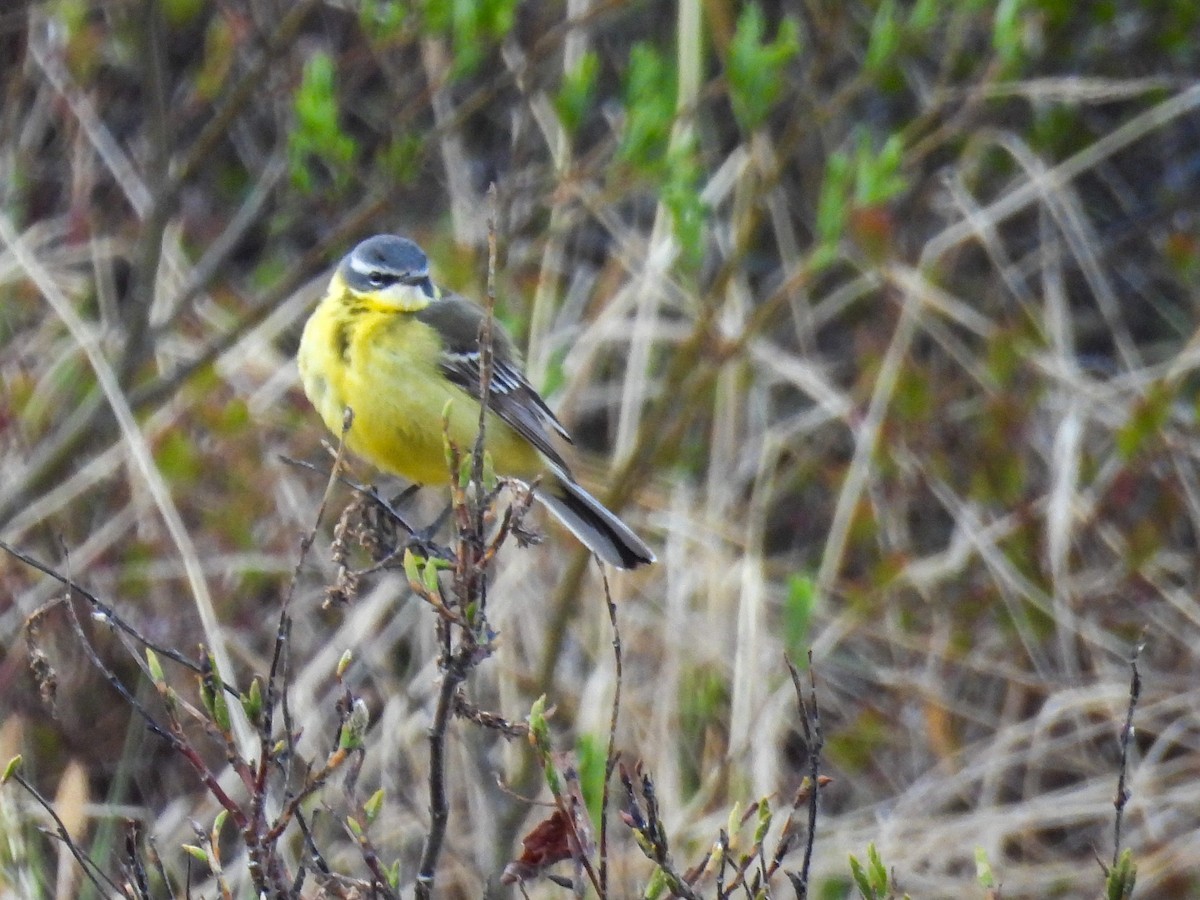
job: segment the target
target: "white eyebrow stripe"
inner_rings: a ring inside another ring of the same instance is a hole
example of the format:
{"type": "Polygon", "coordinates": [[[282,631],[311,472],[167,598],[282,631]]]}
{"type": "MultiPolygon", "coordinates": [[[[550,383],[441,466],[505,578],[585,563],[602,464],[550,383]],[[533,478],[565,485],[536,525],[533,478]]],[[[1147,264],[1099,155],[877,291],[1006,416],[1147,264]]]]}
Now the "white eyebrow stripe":
{"type": "Polygon", "coordinates": [[[351,254],[349,261],[349,265],[352,270],[359,274],[366,275],[378,270],[377,266],[370,265],[356,254],[351,254]]]}

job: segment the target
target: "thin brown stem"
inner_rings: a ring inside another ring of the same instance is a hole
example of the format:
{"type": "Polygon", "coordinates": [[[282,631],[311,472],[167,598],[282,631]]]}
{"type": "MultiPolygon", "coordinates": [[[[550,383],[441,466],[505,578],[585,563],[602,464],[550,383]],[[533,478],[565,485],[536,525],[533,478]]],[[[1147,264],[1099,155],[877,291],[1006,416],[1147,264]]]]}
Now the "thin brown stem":
{"type": "Polygon", "coordinates": [[[809,650],[809,698],[806,702],[799,672],[786,654],[785,659],[796,693],[801,715],[801,721],[808,751],[809,773],[808,820],[804,855],[800,871],[790,877],[799,900],[804,900],[807,896],[810,870],[815,838],[821,780],[820,771],[820,756],[824,742],[816,696],[812,654],[809,650]]]}
{"type": "Polygon", "coordinates": [[[445,739],[457,689],[467,675],[465,661],[456,654],[444,671],[433,722],[429,730],[430,756],[429,788],[430,792],[430,827],[419,864],[416,885],[416,898],[426,900],[431,897],[437,864],[444,841],[449,814],[446,788],[445,739]]]}
{"type": "Polygon", "coordinates": [[[599,897],[607,898],[608,857],[607,834],[607,821],[611,779],[617,763],[616,739],[623,679],[623,655],[617,616],[617,607],[612,595],[608,579],[603,565],[599,565],[612,633],[612,645],[615,669],[615,688],[610,719],[605,769],[601,800],[599,830],[599,897]]]}
{"type": "Polygon", "coordinates": [[[51,818],[56,823],[55,833],[78,863],[89,881],[103,894],[111,890],[114,894],[123,895],[122,889],[104,873],[102,869],[75,843],[64,822],[51,804],[18,769],[13,771],[9,777],[20,785],[51,818]]]}
{"type": "Polygon", "coordinates": [[[1117,791],[1115,799],[1114,844],[1112,863],[1114,867],[1118,865],[1121,849],[1121,836],[1124,810],[1132,794],[1127,785],[1127,777],[1129,750],[1134,734],[1133,718],[1141,694],[1141,681],[1138,665],[1138,660],[1144,644],[1139,642],[1133,651],[1130,661],[1131,679],[1126,717],[1120,735],[1120,759],[1117,791]]]}

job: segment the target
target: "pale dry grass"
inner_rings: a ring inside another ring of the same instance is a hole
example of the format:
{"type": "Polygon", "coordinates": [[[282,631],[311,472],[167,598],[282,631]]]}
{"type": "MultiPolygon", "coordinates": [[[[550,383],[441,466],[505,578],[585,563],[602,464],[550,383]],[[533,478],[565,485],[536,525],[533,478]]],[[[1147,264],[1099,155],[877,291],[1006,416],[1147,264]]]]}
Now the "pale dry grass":
{"type": "MultiPolygon", "coordinates": [[[[553,404],[584,438],[580,467],[589,486],[604,487],[660,552],[657,567],[612,578],[626,657],[618,747],[654,774],[679,867],[700,859],[736,804],[767,796],[782,810],[802,774],[795,698],[783,661],[789,576],[810,575],[819,599],[809,630],[833,776],[820,816],[814,863],[818,879],[846,879],[846,856],[874,841],[913,897],[973,896],[975,847],[985,849],[1008,897],[1097,896],[1102,878],[1092,856],[1111,857],[1118,731],[1128,700],[1128,655],[1143,633],[1147,642],[1123,840],[1139,861],[1139,895],[1165,895],[1196,857],[1197,606],[1194,536],[1200,528],[1194,413],[1183,390],[1156,431],[1164,450],[1136,467],[1123,457],[1115,437],[1157,389],[1189,383],[1199,362],[1192,317],[1174,340],[1139,341],[1139,307],[1078,186],[1195,115],[1200,87],[1181,88],[1055,164],[1012,129],[981,129],[939,177],[914,253],[897,244],[875,260],[847,239],[828,274],[814,278],[780,175],[794,160],[762,136],[713,151],[701,189],[712,215],[704,279],[677,276],[678,244],[663,206],[635,217],[598,169],[579,168],[537,85],[518,114],[547,171],[510,190],[514,221],[535,192],[545,234],[515,228],[507,247],[505,295],[529,298],[529,371],[537,384],[562,368],[553,404]],[[1029,466],[1019,501],[1007,506],[976,489],[977,445],[955,456],[952,437],[981,431],[988,404],[1019,388],[1011,450],[1029,466]],[[1110,498],[1131,478],[1178,494],[1180,522],[1153,521],[1162,539],[1141,557],[1110,498]],[[1017,321],[1045,339],[1013,338],[1023,385],[1001,384],[987,353],[1017,321]],[[917,426],[905,419],[909,379],[930,362],[945,388],[917,426]],[[1084,325],[1111,338],[1105,372],[1086,364],[1079,333],[1084,325]],[[976,176],[985,159],[998,152],[1012,165],[1002,184],[976,176]],[[601,260],[578,249],[583,238],[608,248],[601,260]]],[[[280,453],[318,460],[321,429],[300,398],[290,351],[325,274],[311,271],[264,314],[243,318],[242,281],[203,288],[181,312],[176,302],[208,265],[169,222],[156,278],[154,375],[163,380],[233,329],[202,381],[138,406],[112,372],[123,350],[111,260],[130,255],[128,233],[114,227],[75,242],[68,216],[25,222],[0,217],[0,284],[9,310],[0,373],[7,387],[37,385],[0,447],[2,538],[47,555],[160,639],[190,649],[201,637],[239,678],[268,669],[277,608],[325,483],[278,460],[280,453]],[[39,468],[83,417],[88,403],[105,405],[121,428],[82,445],[54,482],[26,494],[39,468]],[[204,447],[203,475],[174,487],[158,453],[173,433],[204,447]],[[253,427],[207,436],[200,408],[243,403],[253,427]],[[222,530],[221,508],[248,493],[255,502],[235,510],[256,540],[248,550],[222,530]]],[[[344,649],[354,650],[353,685],[371,700],[374,723],[360,785],[387,788],[389,801],[372,834],[389,852],[411,861],[427,829],[425,733],[437,679],[432,618],[395,574],[371,581],[352,606],[333,615],[317,609],[336,573],[320,540],[296,592],[292,705],[304,752],[318,756],[329,742],[338,687],[330,676],[344,649]]],[[[467,685],[473,701],[518,720],[540,693],[551,697],[561,745],[606,737],[616,676],[601,583],[567,536],[550,526],[545,544],[504,557],[491,588],[499,649],[467,685]]],[[[538,794],[529,749],[457,723],[451,728],[452,824],[438,885],[446,896],[480,896],[541,814],[495,785],[538,794]]],[[[148,764],[147,743],[121,730],[101,740],[69,702],[62,731],[125,754],[88,762],[105,783],[134,785],[167,868],[180,872],[191,821],[210,822],[217,808],[170,758],[148,764]]],[[[115,184],[140,218],[153,191],[86,95],[37,43],[27,128],[63,115],[79,131],[72,180],[115,184]]],[[[463,170],[459,113],[448,90],[431,97],[452,230],[463,245],[477,239],[483,199],[463,170]]],[[[1056,79],[982,85],[981,94],[1086,105],[1141,98],[1174,82],[1056,79]]],[[[0,632],[17,645],[22,620],[59,590],[4,559],[0,632]]],[[[701,103],[699,3],[683,3],[677,19],[681,110],[701,103]]],[[[631,895],[650,870],[628,839],[614,838],[614,896],[631,895]]],[[[4,853],[6,890],[54,866],[13,839],[4,853]]],[[[330,790],[329,863],[354,871],[359,857],[336,823],[348,800],[330,790]]],[[[59,660],[71,690],[102,692],[65,653],[59,660]]],[[[432,83],[449,62],[431,38],[420,55],[432,83]]],[[[252,205],[265,202],[283,172],[274,156],[252,205]]],[[[37,815],[4,791],[0,816],[37,815]]],[[[569,32],[567,61],[578,58],[587,34],[569,32]]],[[[510,47],[504,60],[516,80],[526,64],[510,47]]],[[[17,158],[6,148],[0,181],[12,180],[17,158]]],[[[446,250],[438,263],[483,273],[446,250]]],[[[114,824],[98,803],[92,835],[114,824]]],[[[371,227],[435,227],[385,218],[371,227]]],[[[560,887],[537,885],[530,896],[562,896],[560,887]]]]}

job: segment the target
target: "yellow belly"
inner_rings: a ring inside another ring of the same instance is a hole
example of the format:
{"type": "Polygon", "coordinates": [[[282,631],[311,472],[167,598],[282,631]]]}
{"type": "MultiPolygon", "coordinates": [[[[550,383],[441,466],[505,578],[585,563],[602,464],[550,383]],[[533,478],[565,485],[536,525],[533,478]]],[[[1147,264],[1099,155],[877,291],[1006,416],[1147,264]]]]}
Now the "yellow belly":
{"type": "MultiPolygon", "coordinates": [[[[366,310],[352,311],[338,299],[328,298],[319,305],[306,325],[297,358],[304,390],[331,432],[340,436],[345,408],[353,410],[353,420],[345,442],[352,452],[384,470],[421,484],[442,484],[450,481],[445,452],[445,433],[464,454],[473,448],[478,428],[479,404],[474,398],[441,376],[438,367],[440,349],[435,335],[405,312],[366,310]],[[442,425],[448,402],[448,430],[442,425]]],[[[498,473],[528,479],[544,469],[538,453],[495,414],[489,412],[486,427],[486,445],[498,473]]]]}

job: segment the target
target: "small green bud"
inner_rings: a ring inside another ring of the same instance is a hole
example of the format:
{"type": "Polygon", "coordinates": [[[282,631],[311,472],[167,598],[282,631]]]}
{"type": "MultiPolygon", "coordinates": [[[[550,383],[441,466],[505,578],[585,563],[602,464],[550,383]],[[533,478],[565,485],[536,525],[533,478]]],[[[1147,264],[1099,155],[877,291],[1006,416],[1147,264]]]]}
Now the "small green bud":
{"type": "Polygon", "coordinates": [[[339,746],[342,750],[350,751],[362,748],[366,732],[369,725],[369,711],[363,699],[357,698],[354,702],[350,713],[342,730],[339,746]]]}
{"type": "Polygon", "coordinates": [[[424,589],[429,596],[437,596],[440,592],[440,587],[438,579],[438,567],[427,563],[424,567],[422,572],[424,589]]]}
{"type": "Polygon", "coordinates": [[[259,722],[263,709],[263,696],[261,679],[256,675],[250,685],[248,693],[239,697],[243,710],[249,720],[253,723],[259,722]]]}
{"type": "Polygon", "coordinates": [[[187,844],[183,844],[182,849],[195,859],[209,867],[210,863],[208,854],[203,848],[195,845],[187,844]]]}
{"type": "Polygon", "coordinates": [[[368,826],[376,820],[382,808],[386,793],[384,789],[380,788],[372,795],[364,805],[364,812],[368,826]]]}
{"type": "Polygon", "coordinates": [[[731,808],[726,825],[726,832],[728,839],[730,849],[735,849],[738,842],[737,838],[742,816],[741,803],[736,801],[731,808]]]}
{"type": "Polygon", "coordinates": [[[758,820],[754,837],[754,843],[756,846],[761,844],[769,830],[772,820],[772,814],[769,803],[768,798],[764,798],[760,801],[758,813],[758,820]]]}
{"type": "Polygon", "coordinates": [[[980,886],[985,889],[990,889],[996,886],[994,875],[987,856],[986,850],[982,847],[977,847],[975,851],[976,870],[977,880],[980,886]]]}
{"type": "Polygon", "coordinates": [[[160,687],[165,684],[165,676],[161,664],[157,655],[153,650],[147,648],[145,652],[147,664],[151,678],[155,685],[160,687]]]}
{"type": "Polygon", "coordinates": [[[528,719],[530,730],[530,736],[536,747],[548,749],[550,744],[548,727],[545,716],[546,697],[544,693],[532,705],[528,719]]]}
{"type": "Polygon", "coordinates": [[[414,554],[411,549],[406,548],[404,552],[403,561],[403,565],[407,579],[414,590],[419,592],[422,588],[421,567],[423,559],[414,554]]]}
{"type": "MultiPolygon", "coordinates": [[[[662,868],[656,867],[649,880],[643,894],[644,900],[655,900],[663,894],[667,887],[667,878],[665,873],[662,868]]],[[[644,852],[647,847],[643,847],[644,852]]]]}
{"type": "Polygon", "coordinates": [[[23,760],[22,756],[18,754],[9,761],[5,768],[2,776],[0,776],[0,784],[6,784],[13,776],[21,765],[23,760]]]}

